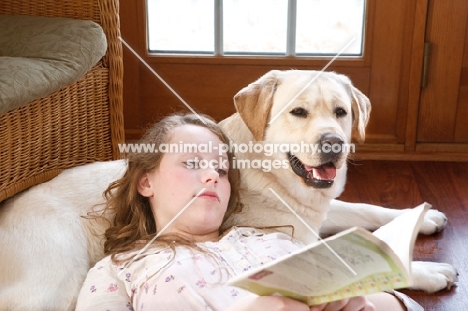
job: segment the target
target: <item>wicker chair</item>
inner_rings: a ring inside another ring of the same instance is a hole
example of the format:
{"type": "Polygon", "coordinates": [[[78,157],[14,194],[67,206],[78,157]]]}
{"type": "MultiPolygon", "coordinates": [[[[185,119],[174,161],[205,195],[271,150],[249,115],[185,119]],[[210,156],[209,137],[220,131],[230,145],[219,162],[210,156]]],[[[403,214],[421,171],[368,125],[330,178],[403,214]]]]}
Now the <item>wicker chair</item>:
{"type": "Polygon", "coordinates": [[[46,97],[34,101],[24,106],[0,115],[0,201],[34,185],[51,179],[60,173],[63,169],[97,161],[113,160],[121,157],[118,146],[124,139],[122,86],[123,80],[122,47],[119,38],[120,34],[118,10],[118,0],[0,0],[0,14],[19,15],[52,16],[91,20],[101,25],[107,38],[108,48],[105,56],[80,80],[46,97]]]}

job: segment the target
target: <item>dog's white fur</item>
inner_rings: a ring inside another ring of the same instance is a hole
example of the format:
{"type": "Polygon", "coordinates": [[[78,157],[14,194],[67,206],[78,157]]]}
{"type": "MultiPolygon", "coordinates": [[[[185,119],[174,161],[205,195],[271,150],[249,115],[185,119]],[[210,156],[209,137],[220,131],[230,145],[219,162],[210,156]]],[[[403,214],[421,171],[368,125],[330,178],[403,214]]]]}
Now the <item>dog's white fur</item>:
{"type": "MultiPolygon", "coordinates": [[[[107,162],[99,162],[67,170],[49,182],[39,185],[1,203],[0,210],[0,307],[9,310],[73,310],[78,292],[89,268],[103,256],[102,240],[97,236],[103,232],[108,224],[81,217],[104,203],[102,193],[111,182],[119,178],[126,169],[125,160],[107,162]]],[[[352,130],[358,139],[363,140],[370,109],[368,98],[354,87],[346,76],[323,72],[272,124],[267,123],[318,73],[310,71],[272,71],[239,92],[234,99],[238,113],[220,123],[235,142],[274,142],[281,143],[302,141],[316,143],[322,133],[329,132],[339,133],[346,142],[350,142],[352,130]],[[299,120],[289,112],[298,107],[308,110],[307,117],[299,120]],[[334,111],[339,107],[347,112],[347,116],[337,118],[334,111]]],[[[311,234],[286,208],[284,204],[288,204],[316,230],[331,233],[356,225],[373,230],[390,221],[403,212],[366,204],[354,204],[333,200],[343,191],[346,175],[346,153],[342,158],[336,159],[337,173],[333,186],[326,189],[315,189],[307,185],[289,169],[278,169],[267,172],[260,170],[241,170],[243,185],[247,191],[242,192],[242,199],[246,203],[245,212],[230,220],[231,224],[238,223],[262,226],[291,224],[295,226],[295,236],[305,241],[315,240],[311,234]],[[278,198],[269,188],[273,189],[283,201],[278,198]]],[[[457,279],[456,271],[451,265],[440,263],[416,262],[413,266],[414,288],[434,292],[451,286],[457,279]]],[[[445,214],[431,209],[426,215],[421,233],[430,234],[442,229],[446,222],[445,214]]],[[[297,153],[297,158],[311,166],[320,165],[320,157],[297,153]]],[[[250,158],[250,154],[236,154],[237,159],[250,158]]],[[[288,158],[283,154],[275,154],[281,161],[288,158]]]]}
{"type": "Polygon", "coordinates": [[[99,204],[104,203],[103,192],[111,182],[119,178],[127,167],[124,160],[108,162],[99,162],[66,170],[50,181],[33,187],[0,204],[0,310],[58,310],[74,310],[77,296],[88,270],[103,256],[102,235],[104,229],[107,224],[83,218],[88,212],[102,208],[99,204]]]}

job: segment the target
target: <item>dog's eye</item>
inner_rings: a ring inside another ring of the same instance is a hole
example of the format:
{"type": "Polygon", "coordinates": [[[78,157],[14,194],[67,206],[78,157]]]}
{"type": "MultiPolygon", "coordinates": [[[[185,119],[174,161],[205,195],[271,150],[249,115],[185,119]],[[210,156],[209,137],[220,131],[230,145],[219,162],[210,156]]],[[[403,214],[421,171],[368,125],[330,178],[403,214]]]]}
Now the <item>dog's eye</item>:
{"type": "Polygon", "coordinates": [[[337,108],[334,110],[334,114],[335,114],[337,118],[341,118],[346,116],[347,114],[347,112],[342,108],[337,108]]]}
{"type": "Polygon", "coordinates": [[[290,112],[292,115],[304,118],[307,117],[308,113],[305,109],[301,108],[296,108],[290,111],[290,112]]]}

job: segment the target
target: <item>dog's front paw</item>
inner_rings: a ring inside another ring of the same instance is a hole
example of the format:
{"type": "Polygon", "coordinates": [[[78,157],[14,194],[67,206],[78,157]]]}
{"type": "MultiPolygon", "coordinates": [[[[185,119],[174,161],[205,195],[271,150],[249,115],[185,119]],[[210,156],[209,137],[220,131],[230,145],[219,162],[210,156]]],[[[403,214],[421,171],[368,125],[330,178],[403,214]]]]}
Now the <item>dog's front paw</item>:
{"type": "Polygon", "coordinates": [[[427,235],[429,235],[440,231],[444,229],[447,223],[447,218],[445,214],[437,210],[433,210],[431,209],[426,212],[424,219],[420,229],[420,233],[427,235]]]}
{"type": "Polygon", "coordinates": [[[445,289],[450,289],[458,279],[458,273],[456,269],[450,264],[434,262],[430,262],[414,261],[412,264],[412,272],[413,284],[409,289],[422,290],[431,293],[445,289]]]}

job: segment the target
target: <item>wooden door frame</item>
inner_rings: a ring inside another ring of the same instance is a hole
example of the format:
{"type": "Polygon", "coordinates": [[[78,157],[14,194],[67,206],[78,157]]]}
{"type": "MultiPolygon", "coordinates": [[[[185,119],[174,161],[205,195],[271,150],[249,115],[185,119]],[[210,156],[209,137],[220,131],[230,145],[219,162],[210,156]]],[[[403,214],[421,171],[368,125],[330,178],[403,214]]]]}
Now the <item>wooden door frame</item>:
{"type": "Polygon", "coordinates": [[[409,85],[408,98],[408,105],[406,125],[405,148],[405,152],[414,152],[416,147],[417,130],[419,106],[421,91],[422,72],[424,55],[424,49],[426,25],[427,21],[428,5],[429,0],[418,0],[415,7],[413,33],[412,36],[410,71],[408,85],[409,85]]]}

